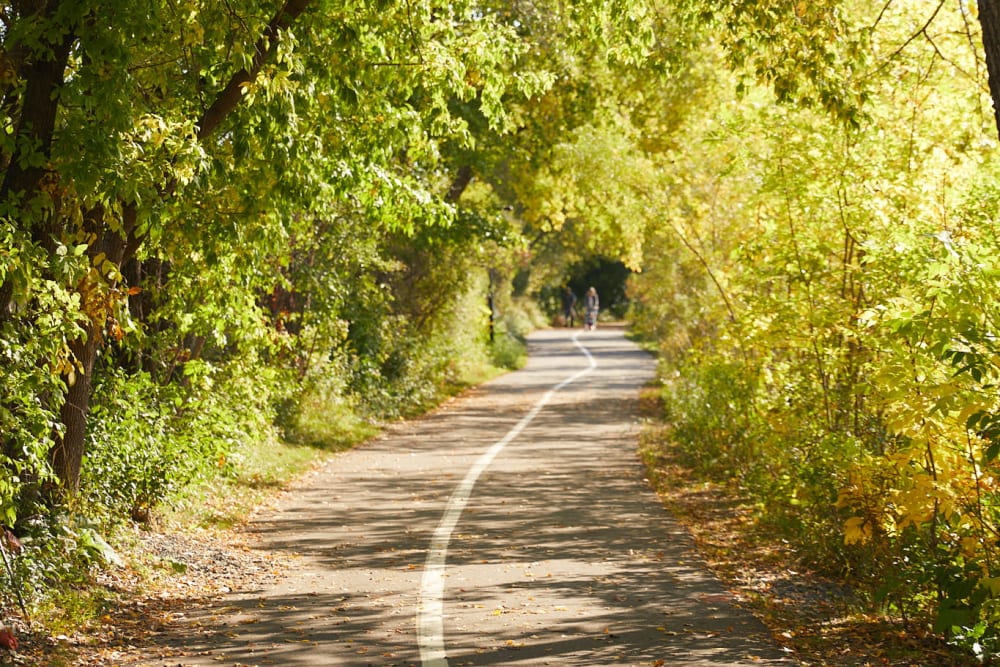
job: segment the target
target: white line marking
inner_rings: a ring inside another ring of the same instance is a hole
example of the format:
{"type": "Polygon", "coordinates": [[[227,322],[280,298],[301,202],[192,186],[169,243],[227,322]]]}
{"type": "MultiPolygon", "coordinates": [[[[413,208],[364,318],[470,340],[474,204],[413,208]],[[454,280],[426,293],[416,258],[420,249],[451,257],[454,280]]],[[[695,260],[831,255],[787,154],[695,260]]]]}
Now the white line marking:
{"type": "Polygon", "coordinates": [[[444,648],[443,625],[443,598],[447,551],[452,533],[471,495],[473,488],[481,474],[487,469],[497,455],[529,425],[556,393],[571,383],[594,370],[597,364],[590,352],[578,341],[579,331],[572,338],[573,343],[587,356],[589,366],[564,380],[550,389],[520,421],[500,440],[495,443],[479,457],[450,497],[440,521],[433,534],[425,562],[420,591],[420,602],[417,609],[417,632],[422,667],[449,667],[444,648]]]}

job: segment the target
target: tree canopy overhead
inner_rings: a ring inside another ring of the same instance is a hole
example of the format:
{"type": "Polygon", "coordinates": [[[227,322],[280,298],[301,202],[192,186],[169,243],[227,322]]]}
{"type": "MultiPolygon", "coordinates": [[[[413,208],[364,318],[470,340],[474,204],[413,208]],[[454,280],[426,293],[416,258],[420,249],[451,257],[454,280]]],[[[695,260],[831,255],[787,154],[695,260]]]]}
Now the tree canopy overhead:
{"type": "Polygon", "coordinates": [[[628,265],[638,326],[657,341],[676,382],[667,384],[678,433],[775,507],[797,508],[770,518],[813,533],[814,558],[875,577],[902,570],[893,590],[904,607],[935,598],[940,628],[994,628],[997,425],[994,292],[996,136],[998,15],[995,3],[831,0],[656,3],[650,0],[330,2],[326,0],[10,0],[0,7],[0,366],[0,520],[20,528],[41,509],[85,500],[89,512],[140,517],[187,479],[223,472],[247,441],[267,436],[307,442],[310,404],[358,419],[388,418],[435,399],[471,359],[498,358],[504,345],[487,339],[487,322],[513,333],[514,292],[539,293],[566,280],[571,267],[628,265]]]}
{"type": "Polygon", "coordinates": [[[251,399],[263,421],[253,425],[234,409],[219,432],[199,421],[203,440],[235,442],[269,422],[277,406],[295,403],[311,374],[337,377],[338,391],[363,396],[373,410],[396,411],[423,382],[435,383],[453,350],[423,369],[414,360],[445,340],[456,318],[471,321],[469,336],[478,336],[481,305],[470,320],[466,295],[487,290],[477,276],[509,281],[536,233],[559,234],[568,215],[579,238],[599,238],[605,253],[636,257],[637,232],[625,241],[613,211],[585,214],[572,163],[541,192],[554,155],[567,154],[566,137],[615,120],[613,73],[633,69],[647,57],[655,39],[656,15],[642,3],[585,3],[381,2],[331,3],[320,0],[80,2],[7,2],[2,11],[3,112],[7,130],[0,138],[0,218],[5,242],[0,273],[0,325],[7,368],[1,417],[4,464],[17,472],[0,498],[3,516],[15,524],[35,499],[75,495],[87,481],[87,458],[109,446],[105,400],[116,391],[138,391],[136,401],[152,403],[168,434],[187,427],[226,393],[248,400],[245,377],[255,377],[267,387],[251,399]]]}

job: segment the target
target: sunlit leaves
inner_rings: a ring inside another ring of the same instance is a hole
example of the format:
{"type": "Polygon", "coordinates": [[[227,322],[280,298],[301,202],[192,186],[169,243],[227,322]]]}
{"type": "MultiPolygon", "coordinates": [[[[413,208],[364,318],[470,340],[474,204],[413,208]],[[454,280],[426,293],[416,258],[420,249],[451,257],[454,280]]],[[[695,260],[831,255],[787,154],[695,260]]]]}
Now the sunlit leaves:
{"type": "Polygon", "coordinates": [[[998,420],[997,271],[996,198],[990,121],[973,20],[956,4],[817,2],[684,3],[685,8],[715,29],[726,56],[744,83],[733,87],[722,74],[714,79],[713,104],[688,116],[685,146],[663,164],[670,190],[656,198],[669,227],[646,237],[646,272],[635,280],[644,326],[658,332],[672,372],[666,383],[676,439],[690,443],[693,458],[723,469],[760,498],[765,519],[814,536],[801,546],[812,558],[876,578],[885,576],[884,589],[915,605],[928,593],[940,596],[939,617],[977,610],[996,559],[998,420]]]}

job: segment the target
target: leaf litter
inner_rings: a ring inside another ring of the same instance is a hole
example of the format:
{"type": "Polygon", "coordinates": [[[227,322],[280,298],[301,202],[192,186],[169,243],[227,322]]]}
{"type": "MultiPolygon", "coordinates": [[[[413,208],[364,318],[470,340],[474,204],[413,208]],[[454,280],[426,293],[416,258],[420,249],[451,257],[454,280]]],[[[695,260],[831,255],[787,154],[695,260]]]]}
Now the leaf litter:
{"type": "Polygon", "coordinates": [[[247,547],[238,531],[221,534],[196,531],[159,532],[136,529],[129,551],[129,566],[99,573],[96,582],[113,602],[103,615],[71,634],[50,637],[41,632],[24,634],[18,652],[0,654],[0,665],[30,665],[34,667],[121,667],[147,664],[152,660],[180,658],[191,655],[192,635],[218,633],[223,629],[190,620],[193,612],[213,607],[217,614],[225,611],[224,596],[232,591],[257,588],[284,578],[292,557],[256,551],[247,547]]]}

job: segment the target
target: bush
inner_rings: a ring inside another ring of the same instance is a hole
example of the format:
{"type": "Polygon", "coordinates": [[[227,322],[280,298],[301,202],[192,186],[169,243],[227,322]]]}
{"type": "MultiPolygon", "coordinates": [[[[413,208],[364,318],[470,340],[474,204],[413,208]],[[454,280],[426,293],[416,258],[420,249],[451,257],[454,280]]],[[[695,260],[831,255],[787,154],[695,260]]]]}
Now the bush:
{"type": "Polygon", "coordinates": [[[296,391],[282,401],[277,421],[283,439],[290,444],[303,445],[330,450],[340,449],[358,442],[374,434],[377,430],[373,425],[359,416],[356,399],[345,392],[345,375],[342,366],[327,360],[311,365],[308,373],[299,383],[296,391]]]}
{"type": "Polygon", "coordinates": [[[205,362],[189,361],[185,367],[186,382],[165,385],[157,384],[146,372],[128,373],[119,369],[100,374],[95,384],[81,489],[92,515],[99,515],[113,521],[127,518],[147,522],[154,507],[197,478],[210,477],[227,470],[241,442],[247,438],[263,437],[271,420],[268,373],[259,372],[250,380],[237,363],[225,370],[205,362]]]}

